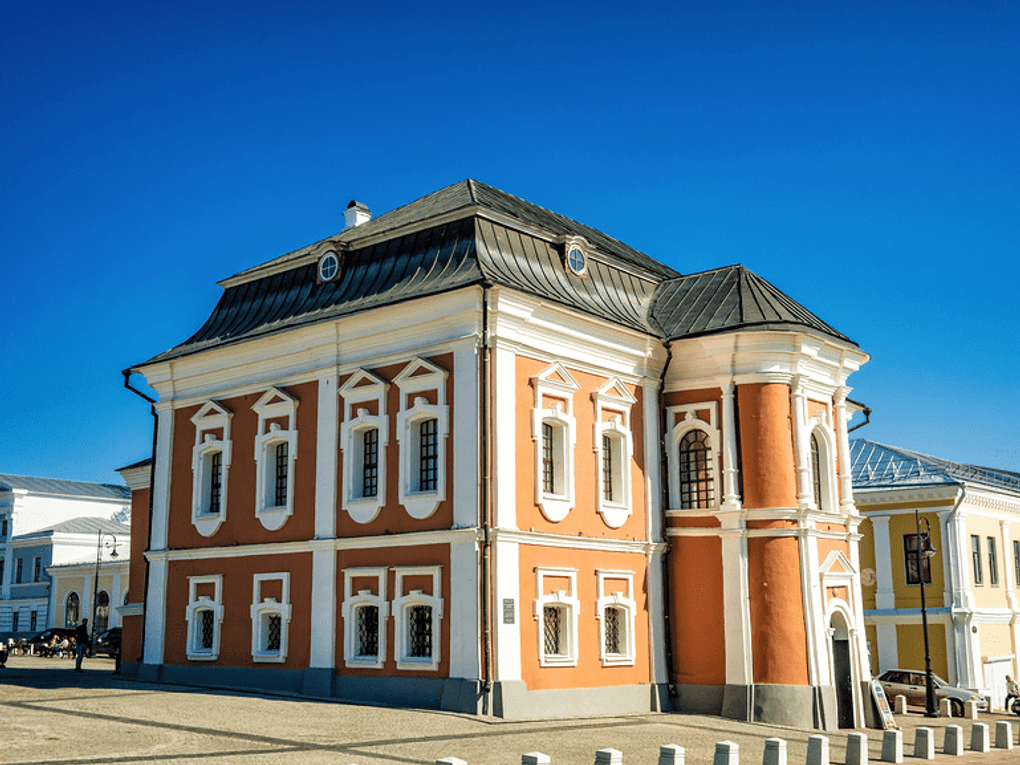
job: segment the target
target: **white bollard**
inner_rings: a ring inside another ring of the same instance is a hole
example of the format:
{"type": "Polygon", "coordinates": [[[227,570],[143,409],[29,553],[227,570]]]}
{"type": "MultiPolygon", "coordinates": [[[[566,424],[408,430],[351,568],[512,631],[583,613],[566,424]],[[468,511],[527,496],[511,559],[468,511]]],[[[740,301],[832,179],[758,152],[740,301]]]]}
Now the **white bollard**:
{"type": "Polygon", "coordinates": [[[962,756],[964,751],[964,745],[963,728],[958,725],[949,725],[945,727],[944,750],[944,754],[952,756],[962,756]]]}
{"type": "Polygon", "coordinates": [[[951,700],[947,698],[942,698],[939,703],[939,717],[953,717],[953,705],[951,700]]]}
{"type": "Polygon", "coordinates": [[[595,765],[622,765],[623,761],[622,756],[622,752],[611,748],[607,748],[596,751],[595,765]]]}
{"type": "Polygon", "coordinates": [[[739,765],[739,745],[731,741],[716,742],[713,765],[739,765]]]}
{"type": "Polygon", "coordinates": [[[821,735],[812,735],[809,739],[807,752],[806,765],[830,765],[829,752],[829,741],[828,737],[821,735]]]}
{"type": "Polygon", "coordinates": [[[886,730],[883,735],[882,752],[881,760],[885,762],[898,763],[903,763],[903,735],[902,730],[886,730]]]}
{"type": "Polygon", "coordinates": [[[673,744],[660,746],[660,750],[659,759],[657,765],[685,765],[685,750],[683,747],[673,744]]]}
{"type": "Polygon", "coordinates": [[[934,730],[927,727],[918,727],[915,732],[914,757],[921,759],[934,759],[935,753],[935,749],[934,730]]]}
{"type": "Polygon", "coordinates": [[[907,700],[905,696],[901,694],[894,696],[894,714],[902,715],[907,713],[907,700]]]}
{"type": "Polygon", "coordinates": [[[868,761],[868,740],[866,734],[855,732],[848,734],[846,756],[846,765],[867,765],[868,761]]]}
{"type": "Polygon", "coordinates": [[[521,765],[550,765],[551,761],[549,756],[536,751],[522,755],[521,765]]]}
{"type": "Polygon", "coordinates": [[[467,765],[466,761],[453,757],[445,758],[435,761],[435,765],[467,765]]]}
{"type": "Polygon", "coordinates": [[[966,719],[975,720],[979,719],[978,715],[977,702],[975,701],[968,701],[964,703],[964,716],[966,719]]]}
{"type": "Polygon", "coordinates": [[[990,743],[989,728],[987,724],[983,723],[975,723],[972,728],[971,743],[971,751],[986,753],[990,751],[990,743]]]}
{"type": "Polygon", "coordinates": [[[1013,731],[1012,724],[1007,721],[998,721],[996,724],[995,747],[1001,749],[1013,749],[1013,731]]]}
{"type": "Polygon", "coordinates": [[[763,765],[787,765],[787,742],[780,738],[769,738],[765,740],[765,746],[763,758],[763,765]]]}

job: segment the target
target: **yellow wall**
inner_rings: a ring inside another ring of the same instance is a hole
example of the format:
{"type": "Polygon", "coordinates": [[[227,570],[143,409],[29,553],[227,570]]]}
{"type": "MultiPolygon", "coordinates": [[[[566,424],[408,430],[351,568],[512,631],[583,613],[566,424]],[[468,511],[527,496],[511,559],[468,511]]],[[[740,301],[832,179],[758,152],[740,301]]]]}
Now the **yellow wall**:
{"type": "MultiPolygon", "coordinates": [[[[906,584],[904,536],[910,534],[916,534],[917,526],[913,511],[891,516],[889,524],[889,535],[894,596],[896,608],[908,608],[919,609],[921,605],[921,594],[919,586],[906,584]]],[[[926,588],[927,607],[942,607],[944,599],[944,575],[945,549],[942,541],[940,524],[936,513],[932,511],[919,513],[921,519],[927,519],[930,525],[932,546],[938,551],[931,562],[932,581],[926,588]]],[[[924,530],[923,520],[920,527],[924,530]]]]}
{"type": "MultiPolygon", "coordinates": [[[[1004,552],[1002,548],[1002,535],[998,519],[977,515],[968,515],[966,521],[966,539],[962,540],[964,547],[967,564],[967,572],[977,606],[985,608],[1008,608],[1006,593],[1006,573],[1012,575],[1012,570],[1007,570],[1004,565],[1004,552]],[[981,585],[974,584],[971,548],[971,535],[978,535],[980,542],[980,550],[983,580],[981,585]],[[987,541],[988,536],[995,539],[998,568],[998,585],[992,586],[990,574],[987,541]]],[[[1011,550],[1005,560],[1011,562],[1011,550]]]]}
{"type": "MultiPolygon", "coordinates": [[[[925,671],[924,637],[921,624],[896,625],[899,668],[925,671]]],[[[929,623],[928,629],[930,652],[933,671],[945,680],[948,676],[948,669],[946,627],[940,624],[929,623]]]]}
{"type": "MultiPolygon", "coordinates": [[[[77,593],[79,597],[80,609],[79,618],[88,618],[91,622],[92,616],[92,601],[85,601],[85,580],[88,579],[88,587],[90,593],[94,584],[94,572],[87,574],[60,576],[56,589],[55,611],[52,622],[54,626],[61,627],[65,626],[65,606],[67,595],[72,591],[77,593]]],[[[113,591],[114,579],[112,574],[105,574],[106,568],[109,564],[104,564],[99,580],[99,589],[107,592],[110,597],[111,612],[110,619],[111,623],[119,623],[114,610],[123,604],[122,595],[128,586],[127,565],[121,565],[120,591],[113,591]]]]}
{"type": "MultiPolygon", "coordinates": [[[[876,573],[875,581],[869,585],[865,585],[862,578],[862,596],[864,609],[876,609],[877,571],[874,548],[874,529],[870,519],[865,518],[859,526],[859,533],[863,536],[859,543],[860,569],[873,569],[876,573]]],[[[877,655],[877,643],[871,637],[873,650],[877,655]]]]}
{"type": "Polygon", "coordinates": [[[990,657],[1012,654],[1013,650],[1009,624],[979,624],[979,631],[978,635],[981,655],[983,661],[990,657]]]}

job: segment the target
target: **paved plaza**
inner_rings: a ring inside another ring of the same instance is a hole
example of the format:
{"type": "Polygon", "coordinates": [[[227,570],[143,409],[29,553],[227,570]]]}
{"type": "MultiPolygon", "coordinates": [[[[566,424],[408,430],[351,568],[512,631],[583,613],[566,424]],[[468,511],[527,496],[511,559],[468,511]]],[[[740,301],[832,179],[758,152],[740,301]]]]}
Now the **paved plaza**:
{"type": "MultiPolygon", "coordinates": [[[[85,660],[86,672],[75,674],[71,660],[13,656],[0,672],[0,763],[135,763],[210,762],[219,765],[238,763],[330,763],[334,765],[376,765],[409,763],[430,765],[442,757],[459,757],[471,765],[519,765],[523,753],[539,751],[551,756],[553,765],[593,765],[596,750],[611,747],[622,751],[625,765],[656,765],[660,746],[673,743],[685,747],[688,765],[709,765],[716,741],[729,740],[739,744],[741,764],[760,765],[766,737],[787,739],[789,765],[803,765],[812,731],[742,723],[713,717],[671,714],[651,714],[526,721],[508,721],[457,714],[386,708],[124,680],[112,674],[113,662],[105,659],[85,660]]],[[[936,760],[945,763],[1003,765],[1020,761],[1020,749],[954,757],[938,754],[936,760]]],[[[919,713],[897,717],[904,730],[905,763],[912,760],[914,729],[926,721],[919,713]]],[[[829,734],[831,763],[844,763],[847,731],[829,734]]],[[[881,731],[868,730],[870,760],[881,759],[881,731]]],[[[958,720],[968,743],[971,723],[958,720]]],[[[981,715],[992,726],[1005,715],[981,715]]],[[[940,728],[948,721],[938,719],[933,727],[940,728]]],[[[941,729],[935,739],[941,749],[941,729]]]]}

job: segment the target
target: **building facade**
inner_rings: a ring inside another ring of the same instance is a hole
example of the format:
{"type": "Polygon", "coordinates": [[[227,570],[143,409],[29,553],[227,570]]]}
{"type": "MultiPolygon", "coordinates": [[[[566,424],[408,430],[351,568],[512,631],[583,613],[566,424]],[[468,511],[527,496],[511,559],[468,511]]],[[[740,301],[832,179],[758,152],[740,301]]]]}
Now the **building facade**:
{"type": "Polygon", "coordinates": [[[146,538],[147,585],[122,612],[141,659],[125,668],[144,677],[233,686],[269,686],[309,694],[494,714],[506,717],[680,709],[817,727],[863,724],[868,670],[862,632],[857,526],[849,469],[847,379],[868,357],[853,342],[768,283],[740,266],[684,276],[601,232],[475,181],[464,181],[371,220],[366,207],[352,202],[342,233],[227,279],[220,302],[202,328],[188,341],[133,368],[159,394],[150,514],[135,509],[134,544],[146,538]]]}
{"type": "Polygon", "coordinates": [[[56,611],[50,568],[83,554],[83,550],[90,549],[95,562],[96,534],[106,524],[111,524],[125,534],[131,529],[124,521],[130,521],[130,489],[122,486],[2,474],[0,478],[0,640],[25,637],[52,626],[62,626],[56,611]]]}
{"type": "Polygon", "coordinates": [[[929,646],[934,672],[954,684],[989,696],[996,708],[1006,696],[1005,675],[1020,676],[1017,657],[1020,635],[1020,474],[957,463],[859,438],[851,442],[855,498],[864,520],[861,526],[862,591],[865,603],[865,620],[873,674],[892,668],[925,669],[920,584],[925,583],[929,646]],[[918,553],[917,529],[920,522],[922,532],[928,531],[936,553],[927,563],[918,553]]]}

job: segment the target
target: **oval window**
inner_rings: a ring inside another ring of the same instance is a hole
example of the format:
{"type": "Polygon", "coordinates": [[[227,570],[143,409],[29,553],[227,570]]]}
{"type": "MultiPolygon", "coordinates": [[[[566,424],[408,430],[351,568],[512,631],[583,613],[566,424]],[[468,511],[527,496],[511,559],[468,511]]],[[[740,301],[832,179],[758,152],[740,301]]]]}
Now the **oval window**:
{"type": "Polygon", "coordinates": [[[337,255],[333,252],[329,252],[320,259],[318,269],[318,273],[320,281],[327,282],[335,278],[339,271],[339,261],[337,255]]]}
{"type": "Polygon", "coordinates": [[[586,266],[584,251],[579,247],[575,246],[570,248],[567,255],[567,260],[568,266],[573,273],[579,275],[583,274],[586,266]]]}

